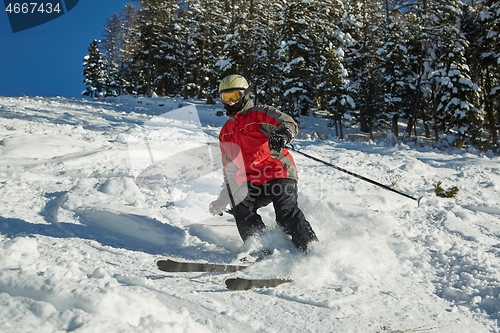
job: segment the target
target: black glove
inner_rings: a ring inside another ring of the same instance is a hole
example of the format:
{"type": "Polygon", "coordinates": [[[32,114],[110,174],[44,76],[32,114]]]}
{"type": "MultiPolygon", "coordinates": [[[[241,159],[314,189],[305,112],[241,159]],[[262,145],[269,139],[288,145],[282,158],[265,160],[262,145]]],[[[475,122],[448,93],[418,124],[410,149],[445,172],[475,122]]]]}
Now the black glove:
{"type": "Polygon", "coordinates": [[[213,215],[217,215],[222,216],[227,204],[225,201],[220,198],[218,198],[218,199],[210,203],[209,208],[209,212],[213,215]]]}
{"type": "Polygon", "coordinates": [[[279,133],[275,133],[270,137],[268,142],[269,146],[270,149],[276,151],[281,151],[281,149],[285,147],[288,142],[288,138],[285,134],[279,133]]]}

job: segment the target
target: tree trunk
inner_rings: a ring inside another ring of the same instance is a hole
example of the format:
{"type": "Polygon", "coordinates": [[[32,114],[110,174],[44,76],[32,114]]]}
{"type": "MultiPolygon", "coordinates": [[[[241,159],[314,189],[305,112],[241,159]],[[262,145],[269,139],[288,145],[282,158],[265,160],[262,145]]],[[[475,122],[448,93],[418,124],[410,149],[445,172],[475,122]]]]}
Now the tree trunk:
{"type": "Polygon", "coordinates": [[[393,116],[392,121],[391,131],[395,134],[396,138],[397,138],[399,134],[398,123],[399,117],[397,114],[393,116]]]}
{"type": "Polygon", "coordinates": [[[364,133],[369,133],[370,131],[369,125],[368,122],[362,119],[361,121],[360,119],[360,130],[364,133]]]}
{"type": "MultiPolygon", "coordinates": [[[[416,91],[414,103],[412,107],[411,113],[406,130],[408,137],[411,137],[411,132],[416,122],[416,117],[421,95],[421,85],[423,66],[423,57],[424,59],[423,50],[423,46],[422,49],[422,53],[419,60],[418,70],[418,74],[419,74],[417,83],[416,87],[416,91]]],[[[424,9],[426,5],[426,4],[425,0],[424,3],[424,9]]]]}
{"type": "Polygon", "coordinates": [[[426,138],[430,138],[431,136],[429,126],[427,121],[424,121],[424,128],[425,134],[424,134],[426,138]]]}
{"type": "Polygon", "coordinates": [[[493,105],[493,102],[491,98],[491,79],[489,69],[486,69],[485,81],[483,85],[484,89],[483,93],[485,106],[484,107],[485,113],[486,111],[487,126],[491,136],[492,145],[496,145],[498,141],[498,133],[496,125],[495,113],[493,105]]]}
{"type": "Polygon", "coordinates": [[[149,49],[148,56],[148,62],[146,68],[147,73],[146,76],[147,83],[146,84],[146,93],[145,91],[146,96],[150,97],[152,96],[151,85],[152,68],[151,63],[151,49],[149,49]]]}
{"type": "Polygon", "coordinates": [[[420,79],[419,77],[419,82],[417,86],[417,91],[414,104],[412,108],[412,112],[408,121],[406,132],[408,134],[408,138],[412,136],[412,131],[415,126],[418,107],[419,103],[420,95],[420,79]]]}

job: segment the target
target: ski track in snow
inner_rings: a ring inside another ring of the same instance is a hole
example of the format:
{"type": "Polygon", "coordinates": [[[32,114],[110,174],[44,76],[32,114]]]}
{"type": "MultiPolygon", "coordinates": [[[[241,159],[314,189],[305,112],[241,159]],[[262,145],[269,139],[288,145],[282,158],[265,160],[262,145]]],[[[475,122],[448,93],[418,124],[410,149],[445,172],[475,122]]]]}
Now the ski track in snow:
{"type": "Polygon", "coordinates": [[[59,98],[0,98],[0,328],[1,332],[398,332],[500,332],[500,223],[500,158],[450,149],[441,150],[386,142],[353,142],[314,139],[313,131],[334,135],[323,118],[304,118],[295,148],[415,197],[425,196],[427,200],[417,208],[416,202],[294,153],[299,170],[299,203],[320,238],[307,256],[298,253],[274,222],[272,207],[263,208],[262,214],[270,230],[266,236],[243,245],[230,216],[210,217],[207,206],[217,196],[222,178],[217,156],[217,133],[226,118],[214,116],[221,106],[187,100],[179,113],[179,100],[123,97],[106,102],[59,98]],[[275,249],[272,257],[236,274],[198,273],[163,273],[154,268],[154,260],[160,256],[215,262],[232,262],[259,244],[275,249]],[[222,283],[227,276],[270,277],[292,277],[296,282],[275,288],[236,292],[226,290],[222,283]],[[432,193],[438,180],[446,187],[459,186],[458,200],[439,198],[432,193]]]}

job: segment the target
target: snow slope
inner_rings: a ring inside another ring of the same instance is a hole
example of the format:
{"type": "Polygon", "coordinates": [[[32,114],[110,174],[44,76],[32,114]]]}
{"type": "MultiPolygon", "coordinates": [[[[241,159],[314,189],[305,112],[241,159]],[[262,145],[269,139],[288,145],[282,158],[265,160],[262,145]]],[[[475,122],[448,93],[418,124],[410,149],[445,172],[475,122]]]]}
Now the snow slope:
{"type": "Polygon", "coordinates": [[[299,203],[320,238],[307,256],[298,253],[274,224],[272,207],[261,210],[270,230],[265,238],[242,244],[231,216],[211,217],[206,206],[217,197],[222,177],[218,162],[217,134],[226,118],[214,115],[221,107],[186,101],[179,112],[180,100],[122,98],[106,102],[58,98],[0,98],[0,332],[394,332],[500,332],[500,224],[500,158],[471,152],[432,149],[424,144],[414,147],[389,140],[349,142],[328,139],[335,137],[322,118],[305,118],[295,148],[417,198],[424,195],[427,200],[418,207],[416,202],[294,153],[300,171],[299,203]],[[273,256],[236,275],[256,277],[291,276],[296,282],[275,288],[240,292],[227,291],[222,284],[228,274],[200,273],[163,273],[154,268],[155,257],[168,256],[184,260],[232,262],[261,243],[274,250],[273,256]],[[435,197],[432,191],[439,180],[445,188],[457,185],[460,189],[458,200],[435,197]]]}

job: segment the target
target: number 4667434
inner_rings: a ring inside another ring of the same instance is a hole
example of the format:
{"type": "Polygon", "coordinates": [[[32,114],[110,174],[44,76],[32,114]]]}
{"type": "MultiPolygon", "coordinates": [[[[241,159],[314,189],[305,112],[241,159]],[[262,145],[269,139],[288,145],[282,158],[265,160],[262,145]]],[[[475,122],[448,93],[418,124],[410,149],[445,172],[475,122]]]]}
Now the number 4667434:
{"type": "Polygon", "coordinates": [[[54,4],[50,2],[44,3],[31,2],[29,3],[9,3],[6,8],[6,12],[10,14],[14,13],[15,14],[29,14],[40,13],[45,14],[58,13],[62,12],[59,1],[54,4]]]}

